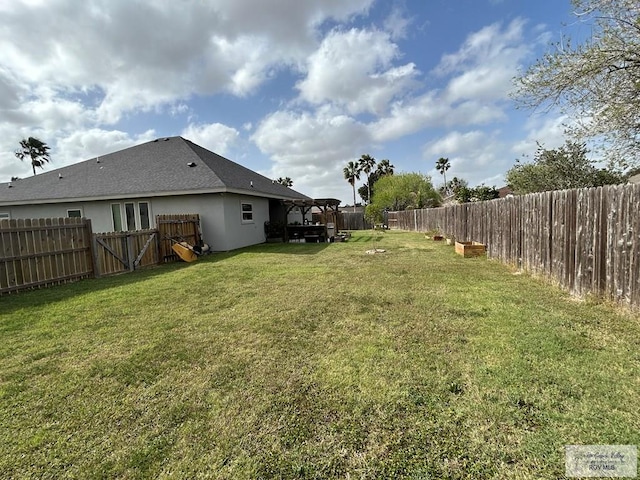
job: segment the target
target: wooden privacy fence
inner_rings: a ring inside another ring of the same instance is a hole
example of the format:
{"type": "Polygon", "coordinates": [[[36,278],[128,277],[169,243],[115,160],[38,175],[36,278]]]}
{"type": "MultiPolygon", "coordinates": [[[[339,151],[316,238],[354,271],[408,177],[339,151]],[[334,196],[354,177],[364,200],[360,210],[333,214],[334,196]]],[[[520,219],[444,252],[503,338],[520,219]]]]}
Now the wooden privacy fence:
{"type": "Polygon", "coordinates": [[[177,259],[171,250],[172,241],[186,241],[192,244],[200,244],[199,216],[195,214],[183,215],[160,215],[155,218],[158,229],[129,232],[92,233],[91,220],[83,218],[68,218],[0,220],[0,294],[31,288],[59,284],[76,280],[126,272],[139,268],[177,259]]]}
{"type": "Polygon", "coordinates": [[[172,249],[172,243],[185,241],[191,245],[201,245],[200,221],[199,214],[177,214],[175,215],[160,215],[156,216],[156,226],[158,231],[159,241],[159,258],[163,261],[177,260],[179,258],[172,249]]]}
{"type": "Polygon", "coordinates": [[[143,231],[101,233],[93,235],[94,247],[93,251],[96,259],[96,276],[107,275],[121,273],[143,267],[159,264],[158,234],[157,230],[141,230],[143,231]]]}
{"type": "Polygon", "coordinates": [[[80,279],[93,277],[95,268],[93,263],[91,225],[90,220],[82,218],[54,218],[50,219],[34,219],[0,220],[0,294],[12,292],[23,289],[63,283],[80,279]]]}
{"type": "Polygon", "coordinates": [[[640,185],[636,184],[546,192],[476,203],[461,204],[432,209],[397,212],[397,228],[418,231],[437,230],[458,240],[482,242],[487,245],[487,255],[531,272],[546,276],[564,288],[577,295],[592,294],[635,307],[640,307],[640,185]]]}
{"type": "Polygon", "coordinates": [[[371,224],[365,220],[363,212],[354,212],[340,211],[337,216],[337,226],[339,230],[363,230],[372,228],[371,224]]]}

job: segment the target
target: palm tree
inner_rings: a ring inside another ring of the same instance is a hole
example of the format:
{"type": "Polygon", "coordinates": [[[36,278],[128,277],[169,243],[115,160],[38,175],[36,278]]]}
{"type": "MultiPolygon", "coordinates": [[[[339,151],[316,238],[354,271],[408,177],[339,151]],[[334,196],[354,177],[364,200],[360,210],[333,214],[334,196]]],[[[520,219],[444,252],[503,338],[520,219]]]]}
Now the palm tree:
{"type": "Polygon", "coordinates": [[[364,172],[367,176],[368,203],[372,202],[371,201],[371,184],[369,175],[373,170],[376,165],[376,160],[368,154],[363,154],[358,161],[358,169],[359,173],[364,172]]]}
{"type": "Polygon", "coordinates": [[[34,137],[30,137],[27,139],[23,139],[20,143],[21,149],[15,152],[16,157],[23,161],[26,157],[30,157],[33,170],[33,174],[36,175],[36,167],[40,168],[44,168],[44,163],[50,161],[49,152],[50,148],[45,143],[34,137]]]}
{"type": "Polygon", "coordinates": [[[378,176],[381,177],[387,175],[393,175],[395,167],[392,165],[388,159],[383,159],[378,163],[376,173],[377,171],[378,176]]]}
{"type": "Polygon", "coordinates": [[[289,177],[280,177],[273,182],[283,185],[287,187],[291,187],[293,186],[293,182],[291,178],[289,177]]]}
{"type": "Polygon", "coordinates": [[[388,159],[383,159],[378,164],[375,170],[368,174],[368,182],[358,189],[358,193],[362,199],[366,201],[369,205],[372,201],[372,197],[375,192],[375,186],[377,181],[381,178],[388,175],[393,175],[395,167],[392,165],[388,159]]]}
{"type": "Polygon", "coordinates": [[[355,183],[360,177],[359,176],[360,172],[358,166],[355,162],[352,161],[351,160],[343,170],[344,177],[352,187],[353,191],[353,207],[355,212],[356,208],[355,183]]]}
{"type": "Polygon", "coordinates": [[[436,169],[443,175],[445,188],[447,183],[446,180],[446,176],[445,172],[449,169],[451,165],[448,158],[444,158],[440,157],[436,163],[436,169]]]}

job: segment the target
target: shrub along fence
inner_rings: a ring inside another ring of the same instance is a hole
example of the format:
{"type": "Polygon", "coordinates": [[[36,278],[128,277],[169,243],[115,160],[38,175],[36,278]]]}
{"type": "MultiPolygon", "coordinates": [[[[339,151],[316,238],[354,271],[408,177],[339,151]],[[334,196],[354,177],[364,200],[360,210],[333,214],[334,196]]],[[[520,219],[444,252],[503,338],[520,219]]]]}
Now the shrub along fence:
{"type": "Polygon", "coordinates": [[[460,241],[476,241],[486,244],[488,256],[533,273],[543,275],[576,295],[592,294],[634,307],[640,307],[640,215],[637,210],[640,205],[640,185],[636,184],[546,192],[493,200],[485,202],[462,204],[430,209],[396,212],[397,228],[418,231],[437,230],[460,241]]]}
{"type": "Polygon", "coordinates": [[[92,233],[91,220],[83,218],[65,218],[0,220],[0,294],[10,293],[25,289],[65,283],[76,280],[126,272],[176,259],[165,250],[174,241],[187,241],[194,244],[200,242],[198,214],[184,215],[162,215],[155,218],[159,229],[128,232],[92,233]]]}

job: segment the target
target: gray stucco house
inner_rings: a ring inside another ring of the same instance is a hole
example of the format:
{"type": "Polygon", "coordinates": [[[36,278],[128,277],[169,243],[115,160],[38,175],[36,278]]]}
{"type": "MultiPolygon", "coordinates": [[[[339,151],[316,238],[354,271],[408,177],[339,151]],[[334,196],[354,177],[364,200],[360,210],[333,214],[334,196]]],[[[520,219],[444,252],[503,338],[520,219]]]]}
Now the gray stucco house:
{"type": "MultiPolygon", "coordinates": [[[[155,214],[199,213],[203,240],[215,250],[224,251],[260,243],[266,240],[264,226],[265,221],[283,221],[288,213],[282,202],[306,202],[312,199],[193,143],[181,136],[158,139],[113,153],[27,178],[8,183],[0,183],[0,219],[41,218],[79,216],[91,219],[94,233],[155,228],[155,214]]],[[[292,218],[295,212],[289,212],[288,221],[303,220],[292,218]]]]}

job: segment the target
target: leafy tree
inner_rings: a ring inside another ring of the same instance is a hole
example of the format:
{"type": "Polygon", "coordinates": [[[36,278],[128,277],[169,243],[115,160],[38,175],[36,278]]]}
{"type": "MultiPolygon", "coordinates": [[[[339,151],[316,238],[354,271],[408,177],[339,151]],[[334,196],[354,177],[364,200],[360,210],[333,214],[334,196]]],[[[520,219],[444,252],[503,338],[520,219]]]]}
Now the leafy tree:
{"type": "Polygon", "coordinates": [[[499,193],[495,186],[489,187],[484,185],[484,184],[471,189],[471,201],[484,201],[499,198],[499,193]]]}
{"type": "Polygon", "coordinates": [[[624,182],[624,177],[618,173],[608,169],[598,169],[587,157],[587,150],[584,144],[573,142],[568,142],[557,149],[545,149],[539,145],[533,163],[516,163],[506,174],[507,182],[515,193],[523,194],[527,193],[597,186],[620,183],[624,182]]]}
{"type": "Polygon", "coordinates": [[[445,191],[451,192],[455,194],[458,190],[464,187],[468,187],[468,182],[465,180],[457,177],[453,177],[453,179],[446,184],[446,189],[445,191]]]}
{"type": "Polygon", "coordinates": [[[454,193],[455,200],[459,203],[466,203],[471,202],[472,195],[474,190],[466,185],[458,187],[454,193]]]}
{"type": "Polygon", "coordinates": [[[291,187],[293,186],[293,182],[291,178],[287,176],[288,177],[280,177],[274,181],[277,183],[283,185],[287,187],[291,187]]]}
{"type": "Polygon", "coordinates": [[[372,203],[365,207],[364,217],[372,226],[373,229],[375,226],[381,224],[384,220],[384,211],[378,204],[372,203]]]}
{"type": "Polygon", "coordinates": [[[466,184],[458,186],[455,190],[453,190],[456,201],[460,203],[476,202],[494,199],[499,197],[499,192],[494,186],[490,187],[486,186],[483,184],[473,188],[468,187],[466,184]]]}
{"type": "Polygon", "coordinates": [[[367,177],[367,200],[362,199],[366,201],[371,199],[371,183],[370,174],[373,170],[376,165],[376,160],[368,154],[363,154],[358,161],[358,167],[359,173],[364,173],[367,177]]]}
{"type": "Polygon", "coordinates": [[[372,238],[374,247],[374,252],[377,253],[378,251],[376,247],[376,241],[378,241],[380,236],[378,226],[382,224],[384,220],[384,212],[382,208],[378,205],[374,203],[371,203],[365,207],[364,217],[366,221],[371,224],[373,232],[372,238]]]}
{"type": "MultiPolygon", "coordinates": [[[[446,173],[445,173],[450,167],[451,166],[448,158],[444,158],[440,157],[436,163],[436,168],[443,177],[445,187],[447,184],[446,177],[446,173]]],[[[445,193],[446,195],[446,190],[445,193]]]]}
{"type": "Polygon", "coordinates": [[[28,139],[24,139],[20,141],[21,148],[15,152],[16,157],[23,161],[26,157],[30,158],[33,171],[33,174],[36,175],[36,167],[43,169],[46,162],[50,162],[49,152],[50,148],[47,144],[34,137],[28,137],[28,139]]]}
{"type": "Polygon", "coordinates": [[[394,210],[416,209],[434,207],[440,205],[440,196],[434,188],[431,181],[430,177],[419,173],[404,173],[400,174],[388,175],[380,178],[376,184],[376,189],[372,204],[381,210],[387,209],[394,210]]]}
{"type": "Polygon", "coordinates": [[[355,182],[359,179],[360,174],[358,166],[354,161],[350,161],[347,165],[343,170],[344,177],[352,187],[353,191],[353,207],[355,213],[356,207],[355,182]]]}
{"type": "Polygon", "coordinates": [[[455,195],[458,190],[463,187],[468,187],[468,182],[465,180],[457,177],[453,177],[453,179],[449,181],[445,184],[440,187],[439,191],[442,196],[445,197],[451,194],[455,195]]]}
{"type": "Polygon", "coordinates": [[[549,108],[558,107],[561,112],[573,117],[577,123],[567,131],[577,140],[598,139],[611,163],[625,167],[629,165],[625,159],[634,158],[637,165],[640,151],[640,17],[640,3],[636,0],[572,0],[577,10],[576,14],[581,24],[587,24],[592,32],[590,38],[580,44],[574,45],[568,40],[557,43],[554,50],[543,56],[518,79],[514,96],[521,106],[532,108],[544,106],[549,108]]]}

